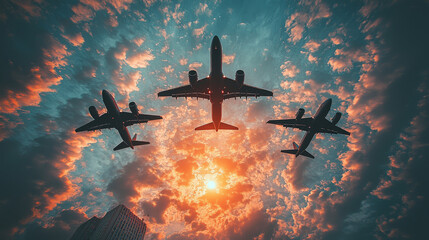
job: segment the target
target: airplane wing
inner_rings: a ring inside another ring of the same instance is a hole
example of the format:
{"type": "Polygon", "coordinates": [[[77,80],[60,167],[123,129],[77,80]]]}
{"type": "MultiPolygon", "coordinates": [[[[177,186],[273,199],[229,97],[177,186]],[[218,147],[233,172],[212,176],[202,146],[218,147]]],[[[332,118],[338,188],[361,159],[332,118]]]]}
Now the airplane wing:
{"type": "Polygon", "coordinates": [[[347,131],[337,126],[336,126],[329,121],[330,120],[325,119],[322,122],[320,129],[317,131],[321,133],[340,134],[349,135],[351,134],[347,131]]]}
{"type": "Polygon", "coordinates": [[[210,95],[206,93],[208,88],[209,88],[209,80],[207,77],[196,82],[195,86],[193,87],[190,85],[186,85],[179,87],[160,92],[158,94],[159,97],[169,96],[174,97],[195,97],[199,98],[210,99],[210,95]]]}
{"type": "Polygon", "coordinates": [[[225,90],[228,93],[224,94],[224,99],[234,98],[239,97],[257,97],[255,98],[262,96],[273,96],[273,92],[259,88],[244,84],[239,89],[238,87],[235,80],[228,78],[224,78],[225,90]]]}
{"type": "Polygon", "coordinates": [[[307,131],[313,120],[313,118],[303,118],[299,119],[292,119],[274,120],[269,120],[267,123],[279,125],[285,126],[283,127],[297,128],[301,130],[307,131]]]}
{"type": "Polygon", "coordinates": [[[92,131],[104,129],[108,128],[112,128],[115,127],[111,124],[110,120],[110,116],[106,113],[105,113],[98,118],[80,127],[75,130],[76,132],[87,131],[92,131]]]}
{"type": "Polygon", "coordinates": [[[121,112],[120,114],[121,118],[124,123],[125,126],[129,126],[135,124],[141,123],[145,123],[149,121],[161,119],[163,118],[160,116],[154,115],[150,115],[144,114],[134,115],[133,113],[125,112],[121,112]]]}

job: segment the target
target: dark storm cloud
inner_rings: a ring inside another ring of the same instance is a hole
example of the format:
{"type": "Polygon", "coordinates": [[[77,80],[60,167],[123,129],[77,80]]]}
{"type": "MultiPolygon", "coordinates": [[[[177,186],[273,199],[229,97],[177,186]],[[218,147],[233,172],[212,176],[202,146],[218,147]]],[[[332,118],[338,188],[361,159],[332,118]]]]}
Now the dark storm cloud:
{"type": "MultiPolygon", "coordinates": [[[[59,47],[59,43],[55,40],[38,18],[33,18],[29,21],[21,18],[19,14],[12,14],[23,10],[16,6],[18,5],[8,3],[1,4],[9,11],[5,20],[0,21],[0,29],[2,33],[0,40],[1,55],[0,66],[0,101],[5,103],[8,97],[10,97],[12,92],[18,95],[28,95],[30,96],[41,93],[37,91],[46,91],[46,87],[57,83],[56,74],[50,72],[51,66],[47,65],[47,61],[54,61],[59,59],[54,59],[54,54],[59,54],[57,57],[65,53],[58,52],[53,54],[50,49],[59,47]],[[39,73],[46,78],[47,86],[43,86],[40,90],[36,90],[41,85],[36,73],[39,73]]],[[[4,111],[8,108],[4,105],[1,109],[4,111]]],[[[10,106],[13,107],[22,107],[20,106],[10,106]]]]}
{"type": "Polygon", "coordinates": [[[277,220],[271,221],[269,216],[263,209],[252,211],[249,215],[242,219],[231,224],[229,228],[225,232],[226,236],[220,237],[230,239],[236,240],[255,239],[257,238],[266,240],[275,238],[275,233],[278,227],[277,220]]]}
{"type": "Polygon", "coordinates": [[[70,239],[75,230],[83,223],[88,219],[84,214],[78,211],[74,210],[64,210],[51,220],[50,219],[48,227],[43,227],[36,223],[32,223],[27,226],[25,232],[17,239],[36,240],[51,240],[66,239],[70,239]]]}
{"type": "Polygon", "coordinates": [[[56,131],[53,133],[44,135],[33,140],[31,146],[23,146],[18,139],[11,138],[3,140],[0,144],[0,151],[4,153],[1,159],[2,167],[0,170],[0,180],[4,185],[0,194],[0,201],[3,205],[0,209],[0,238],[4,239],[8,239],[12,233],[22,227],[27,222],[32,220],[36,217],[40,217],[53,208],[59,202],[73,195],[70,182],[67,176],[62,173],[71,167],[67,165],[80,156],[81,147],[87,144],[84,136],[84,141],[78,143],[79,146],[73,146],[66,142],[78,135],[71,132],[76,123],[81,116],[82,109],[86,109],[87,103],[92,101],[92,97],[85,95],[80,99],[70,99],[66,104],[59,107],[59,117],[52,117],[48,115],[40,115],[33,118],[33,122],[40,123],[40,127],[42,132],[46,128],[56,131]]]}
{"type": "Polygon", "coordinates": [[[120,175],[109,183],[107,190],[112,192],[118,201],[122,203],[128,203],[130,199],[138,194],[136,187],[141,186],[158,186],[162,184],[162,182],[159,178],[158,175],[150,165],[146,163],[146,160],[142,158],[134,161],[128,164],[120,171],[120,175]]]}
{"type": "MultiPolygon", "coordinates": [[[[361,108],[371,104],[375,95],[383,97],[378,105],[367,112],[370,119],[381,122],[382,129],[371,138],[369,146],[362,146],[361,150],[356,152],[350,157],[349,161],[361,164],[362,168],[357,175],[359,180],[346,184],[348,195],[344,202],[329,210],[326,215],[327,223],[337,226],[335,230],[325,234],[323,239],[360,239],[369,237],[374,239],[374,235],[367,231],[359,234],[350,235],[342,231],[346,225],[343,220],[351,214],[358,212],[362,203],[375,188],[378,184],[388,162],[389,152],[402,132],[409,126],[412,119],[419,111],[417,106],[423,95],[418,90],[423,83],[428,81],[427,68],[429,64],[427,53],[429,52],[429,35],[428,31],[422,31],[429,21],[429,16],[425,13],[429,10],[428,1],[400,1],[387,4],[382,3],[378,10],[381,15],[382,23],[380,29],[383,43],[380,48],[380,59],[375,68],[368,74],[377,86],[383,86],[389,83],[384,89],[370,89],[362,95],[354,107],[361,108]]],[[[424,217],[422,213],[426,213],[428,208],[421,203],[411,208],[406,219],[416,219],[413,231],[408,230],[409,225],[396,226],[400,232],[404,232],[412,239],[421,239],[426,237],[423,224],[424,217]]],[[[427,198],[427,191],[417,187],[411,194],[416,199],[418,195],[427,198]]],[[[423,181],[425,186],[429,183],[427,178],[420,174],[407,180],[417,184],[413,180],[423,181]]],[[[382,240],[391,237],[403,238],[403,235],[391,236],[381,233],[382,240]]],[[[418,163],[428,165],[420,159],[419,157],[418,163]]],[[[375,209],[375,214],[383,214],[375,209]]],[[[401,194],[401,190],[397,189],[397,194],[401,194]]],[[[421,164],[420,169],[427,169],[421,164]]],[[[391,203],[392,208],[395,204],[391,203]]]]}

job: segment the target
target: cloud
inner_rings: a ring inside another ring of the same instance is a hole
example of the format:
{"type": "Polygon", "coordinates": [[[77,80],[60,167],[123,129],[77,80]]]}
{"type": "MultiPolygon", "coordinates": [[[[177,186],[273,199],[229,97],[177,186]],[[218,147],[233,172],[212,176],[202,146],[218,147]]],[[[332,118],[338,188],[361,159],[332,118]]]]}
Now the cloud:
{"type": "Polygon", "coordinates": [[[38,239],[52,240],[61,239],[70,239],[77,228],[83,223],[88,220],[87,216],[79,210],[64,210],[61,212],[51,220],[50,220],[48,224],[40,225],[36,223],[32,223],[28,225],[25,231],[21,236],[25,239],[29,240],[33,239],[37,240],[38,239]]]}
{"type": "Polygon", "coordinates": [[[204,27],[194,29],[193,31],[193,35],[195,35],[197,37],[201,37],[204,33],[205,30],[207,26],[207,24],[203,26],[204,27]]]}
{"type": "Polygon", "coordinates": [[[303,34],[305,27],[309,28],[312,26],[313,22],[319,19],[328,18],[332,15],[328,6],[321,1],[301,1],[300,4],[304,6],[305,11],[299,11],[293,14],[286,20],[285,25],[286,31],[290,33],[288,41],[294,43],[295,43],[303,38],[303,34]]]}
{"type": "Polygon", "coordinates": [[[308,59],[309,61],[313,63],[313,62],[317,63],[318,61],[318,59],[311,54],[309,54],[308,59]]]}
{"type": "MultiPolygon", "coordinates": [[[[340,57],[334,58],[330,58],[328,62],[331,66],[333,71],[344,72],[348,72],[353,66],[353,62],[365,63],[367,64],[373,62],[378,62],[378,57],[377,52],[372,45],[367,45],[364,49],[357,47],[353,47],[346,49],[337,49],[334,54],[340,57]]],[[[365,66],[369,67],[368,65],[362,65],[364,68],[365,66]]]]}
{"type": "Polygon", "coordinates": [[[169,195],[171,195],[171,191],[167,190],[163,190],[162,192],[161,190],[160,196],[156,198],[152,201],[144,201],[140,204],[145,213],[149,218],[157,223],[161,223],[161,224],[165,223],[164,214],[165,212],[170,206],[171,201],[169,195]]]}
{"type": "Polygon", "coordinates": [[[0,113],[17,113],[18,110],[26,106],[37,106],[41,100],[40,94],[46,92],[53,92],[52,86],[59,84],[62,78],[57,72],[57,69],[66,65],[66,61],[65,57],[70,54],[65,46],[49,35],[34,34],[35,39],[33,43],[27,43],[31,45],[36,45],[32,51],[36,54],[40,54],[40,56],[32,61],[21,59],[19,55],[11,58],[15,60],[9,61],[9,66],[5,66],[6,70],[5,80],[16,79],[10,83],[2,81],[2,86],[0,101],[0,113]]]}
{"type": "Polygon", "coordinates": [[[286,61],[285,63],[280,66],[280,68],[282,71],[282,75],[286,78],[292,78],[296,76],[300,71],[298,68],[289,61],[286,61]]]}
{"type": "Polygon", "coordinates": [[[122,10],[128,10],[129,6],[129,4],[133,2],[133,0],[106,0],[106,2],[110,3],[116,10],[119,14],[120,14],[122,10]]]}
{"type": "Polygon", "coordinates": [[[117,87],[118,87],[118,91],[123,95],[128,94],[134,91],[138,91],[139,89],[137,86],[138,81],[142,78],[141,72],[139,71],[138,71],[129,72],[129,73],[123,77],[118,78],[114,79],[114,82],[117,87]]]}
{"type": "Polygon", "coordinates": [[[154,171],[154,168],[144,162],[144,158],[140,160],[134,161],[128,164],[120,171],[120,175],[108,184],[107,190],[113,193],[118,200],[123,203],[130,203],[132,198],[138,197],[138,193],[139,189],[143,187],[158,186],[162,183],[156,171],[154,171]]]}
{"type": "MultiPolygon", "coordinates": [[[[22,230],[23,225],[32,221],[36,218],[40,218],[59,204],[79,193],[79,188],[73,184],[67,173],[73,169],[74,162],[81,158],[83,148],[95,142],[93,138],[99,133],[87,133],[77,134],[69,127],[74,125],[76,121],[73,117],[79,115],[75,113],[83,108],[83,103],[87,100],[88,96],[84,99],[72,99],[59,108],[59,118],[50,117],[58,124],[57,128],[58,132],[49,135],[45,135],[32,140],[32,144],[27,147],[25,151],[19,150],[21,144],[16,139],[6,139],[0,142],[0,149],[6,152],[3,158],[7,167],[1,169],[1,181],[11,181],[14,183],[5,186],[0,196],[3,206],[1,210],[0,226],[0,235],[2,239],[8,239],[12,233],[22,230]],[[25,162],[26,167],[22,167],[22,162],[25,162]],[[20,192],[15,190],[20,188],[20,192]]],[[[39,116],[40,119],[34,120],[43,124],[49,124],[49,122],[43,121],[41,119],[46,119],[46,116],[39,116]]]]}
{"type": "Polygon", "coordinates": [[[269,214],[265,213],[263,209],[255,209],[250,212],[247,216],[243,216],[241,219],[235,220],[228,229],[227,227],[224,238],[225,237],[229,239],[272,239],[274,238],[277,226],[277,222],[271,220],[269,214]]]}
{"type": "Polygon", "coordinates": [[[150,51],[147,50],[143,52],[138,52],[133,54],[126,59],[125,62],[133,68],[145,68],[147,67],[149,63],[147,63],[155,58],[154,55],[152,55],[150,51]]]}
{"type": "Polygon", "coordinates": [[[233,63],[235,58],[235,54],[231,55],[225,55],[224,53],[223,58],[223,63],[228,64],[229,64],[233,63]]]}
{"type": "Polygon", "coordinates": [[[72,36],[64,35],[62,36],[67,39],[73,46],[80,46],[84,43],[84,39],[81,33],[79,33],[72,36]]]}
{"type": "Polygon", "coordinates": [[[202,67],[203,64],[199,62],[194,62],[188,65],[189,69],[197,69],[201,67],[202,67]]]}
{"type": "Polygon", "coordinates": [[[318,42],[312,40],[308,41],[306,44],[305,42],[304,48],[311,52],[313,52],[317,51],[320,46],[320,43],[316,43],[318,42]]]}
{"type": "Polygon", "coordinates": [[[95,15],[95,14],[92,9],[82,4],[79,4],[72,7],[72,10],[74,14],[70,19],[72,22],[77,23],[84,21],[88,21],[93,19],[95,15]]]}
{"type": "Polygon", "coordinates": [[[209,8],[207,4],[208,3],[201,4],[203,3],[199,3],[199,7],[197,9],[195,13],[197,15],[201,15],[199,14],[205,13],[210,16],[212,12],[213,11],[209,10],[209,8]]]}
{"type": "Polygon", "coordinates": [[[184,66],[185,65],[188,63],[188,59],[184,58],[181,58],[179,61],[180,65],[184,66]]]}

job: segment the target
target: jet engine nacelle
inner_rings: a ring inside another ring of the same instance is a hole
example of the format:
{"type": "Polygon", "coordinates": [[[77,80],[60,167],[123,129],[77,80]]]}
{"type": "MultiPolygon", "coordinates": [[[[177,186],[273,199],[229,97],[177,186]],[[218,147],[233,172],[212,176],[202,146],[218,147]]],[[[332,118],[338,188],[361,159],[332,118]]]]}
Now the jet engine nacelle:
{"type": "Polygon", "coordinates": [[[238,90],[239,89],[243,86],[244,82],[244,79],[245,75],[243,70],[237,70],[236,73],[235,79],[237,86],[238,90]]]}
{"type": "Polygon", "coordinates": [[[134,102],[130,102],[129,105],[129,107],[131,111],[134,115],[138,115],[139,113],[139,111],[136,103],[134,102]]]}
{"type": "Polygon", "coordinates": [[[339,112],[337,112],[332,119],[332,124],[335,125],[336,125],[341,118],[342,114],[339,112]]]}
{"type": "Polygon", "coordinates": [[[190,70],[192,71],[189,71],[188,75],[190,84],[193,89],[194,89],[198,80],[198,76],[196,71],[194,70],[190,70]]]}
{"type": "Polygon", "coordinates": [[[99,114],[97,110],[94,106],[90,106],[89,109],[90,114],[94,119],[98,119],[99,118],[99,114]]]}
{"type": "Polygon", "coordinates": [[[296,119],[299,120],[301,119],[305,112],[306,111],[302,108],[301,108],[297,111],[296,115],[296,119]]]}

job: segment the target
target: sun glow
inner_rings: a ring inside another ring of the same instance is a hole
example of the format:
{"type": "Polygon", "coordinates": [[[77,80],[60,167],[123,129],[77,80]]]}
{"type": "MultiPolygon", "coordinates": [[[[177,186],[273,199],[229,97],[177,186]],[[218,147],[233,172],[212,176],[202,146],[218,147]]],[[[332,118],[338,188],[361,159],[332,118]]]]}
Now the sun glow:
{"type": "Polygon", "coordinates": [[[208,189],[215,189],[216,187],[216,182],[214,181],[208,181],[206,185],[208,189]]]}

